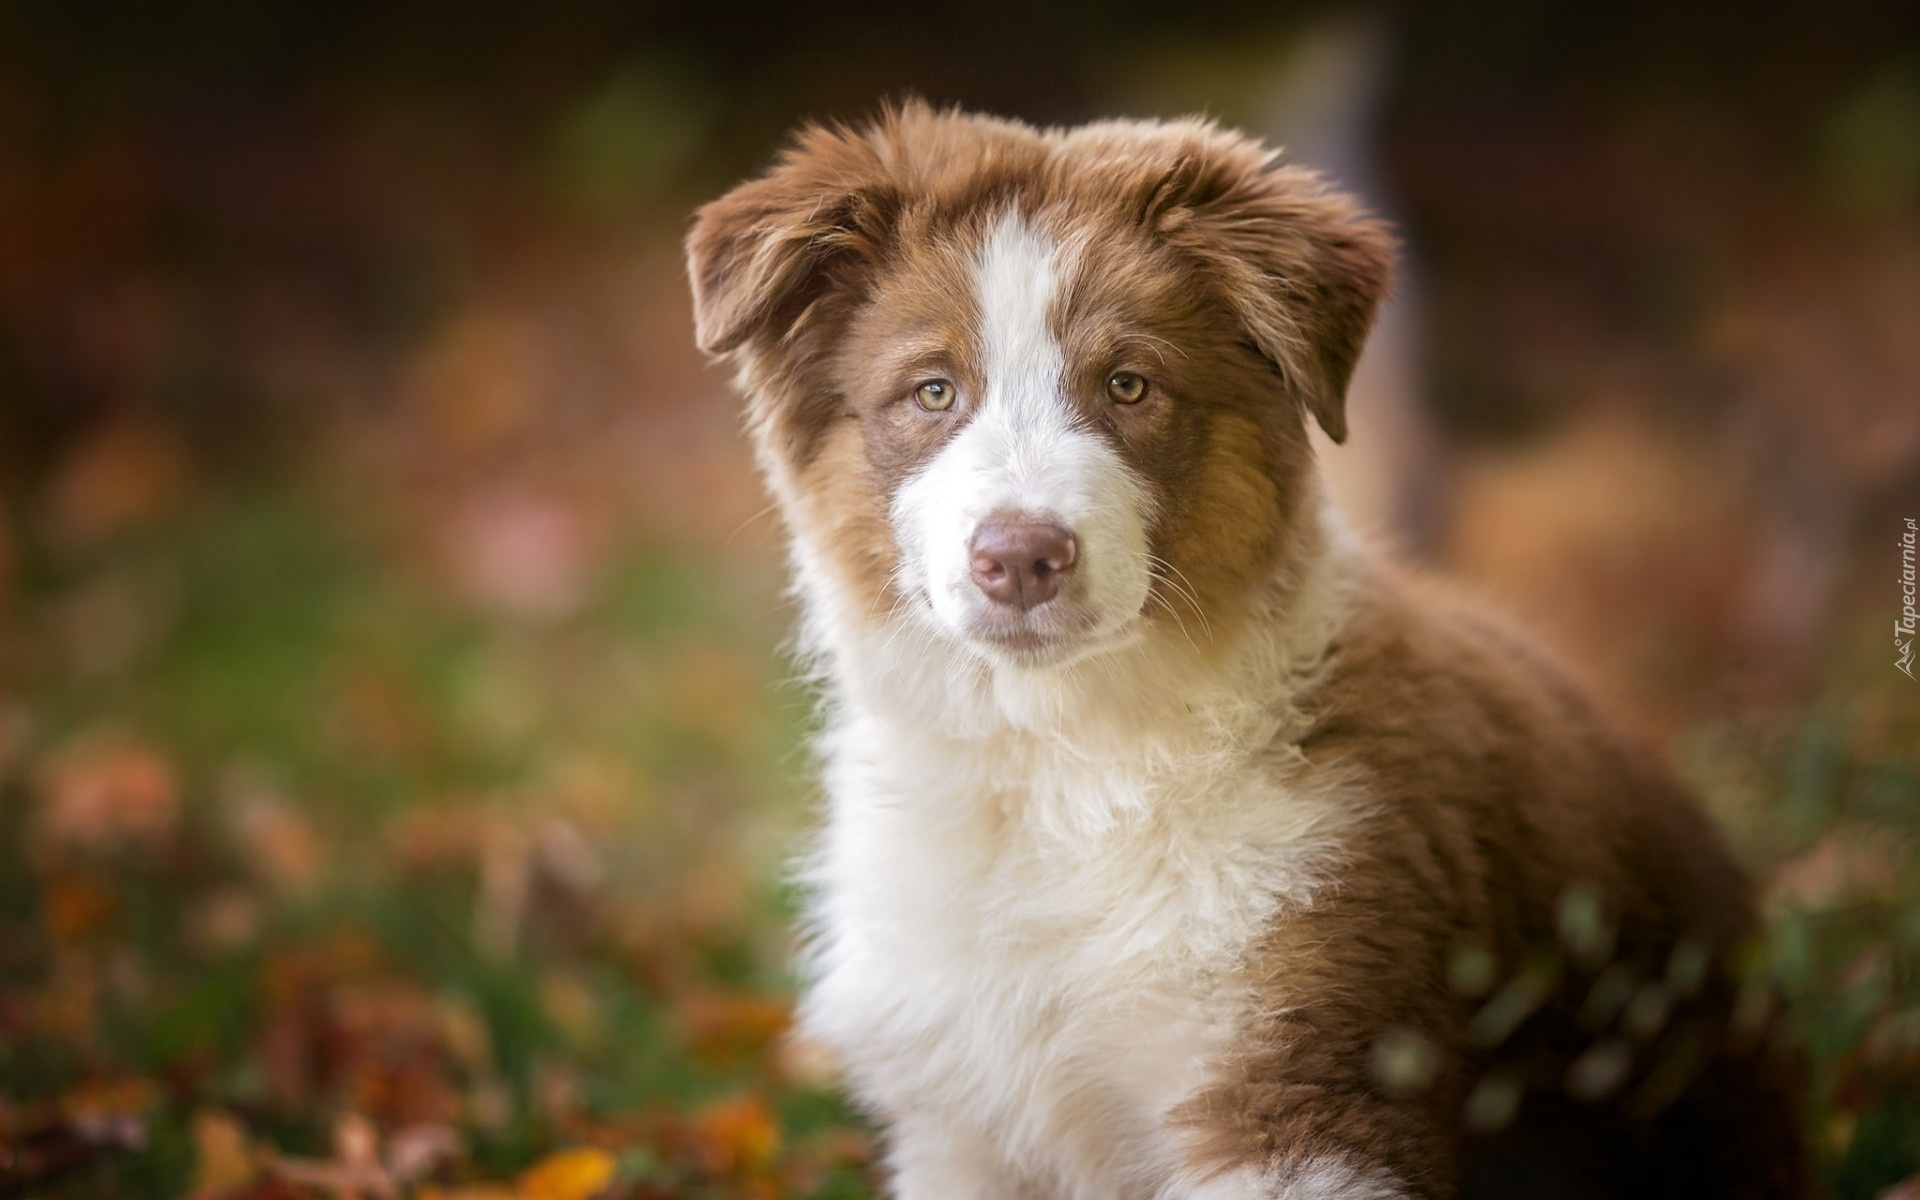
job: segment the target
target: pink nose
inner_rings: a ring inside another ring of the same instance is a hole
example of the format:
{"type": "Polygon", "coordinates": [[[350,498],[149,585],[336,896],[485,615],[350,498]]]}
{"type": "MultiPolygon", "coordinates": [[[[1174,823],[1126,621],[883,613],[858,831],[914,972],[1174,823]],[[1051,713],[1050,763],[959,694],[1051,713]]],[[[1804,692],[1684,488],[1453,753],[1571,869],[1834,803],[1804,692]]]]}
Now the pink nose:
{"type": "Polygon", "coordinates": [[[1018,514],[991,516],[975,530],[970,546],[972,578],[981,591],[996,603],[1027,611],[1055,597],[1064,577],[1073,570],[1077,557],[1077,541],[1070,531],[1052,522],[1037,520],[1018,514]]]}

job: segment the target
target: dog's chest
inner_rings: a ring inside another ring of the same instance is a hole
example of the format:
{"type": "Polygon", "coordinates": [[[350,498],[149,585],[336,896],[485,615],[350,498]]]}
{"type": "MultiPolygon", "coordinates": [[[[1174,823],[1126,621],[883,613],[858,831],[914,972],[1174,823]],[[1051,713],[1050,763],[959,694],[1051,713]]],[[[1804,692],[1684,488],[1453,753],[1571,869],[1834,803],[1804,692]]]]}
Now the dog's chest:
{"type": "Polygon", "coordinates": [[[1230,1038],[1240,1008],[1235,969],[1247,944],[1269,926],[1281,904],[1303,897],[1323,848],[1299,802],[1253,762],[1155,771],[988,746],[967,754],[843,729],[828,762],[831,814],[819,862],[817,976],[807,1003],[809,1026],[840,1049],[859,1091],[886,1111],[933,1110],[977,1132],[1017,1161],[1030,1159],[1115,1194],[1154,1170],[1165,1112],[1196,1089],[1230,1038]]]}

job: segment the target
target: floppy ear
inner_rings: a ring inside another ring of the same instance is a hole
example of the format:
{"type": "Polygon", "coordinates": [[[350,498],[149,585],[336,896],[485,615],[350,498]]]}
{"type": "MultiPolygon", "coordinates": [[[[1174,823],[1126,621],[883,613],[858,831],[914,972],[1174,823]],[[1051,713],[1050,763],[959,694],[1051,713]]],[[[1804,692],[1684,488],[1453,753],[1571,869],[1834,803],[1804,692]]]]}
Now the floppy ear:
{"type": "Polygon", "coordinates": [[[1333,442],[1346,437],[1345,395],[1368,331],[1391,280],[1394,240],[1383,225],[1367,216],[1354,200],[1327,187],[1315,173],[1298,168],[1272,166],[1273,155],[1244,140],[1215,140],[1196,147],[1148,196],[1149,216],[1169,238],[1206,263],[1239,316],[1252,343],[1273,363],[1333,442]]]}
{"type": "Polygon", "coordinates": [[[750,344],[769,350],[793,335],[859,263],[871,260],[898,204],[871,144],[840,131],[816,127],[805,130],[769,174],[740,186],[699,210],[687,242],[688,268],[693,291],[696,343],[706,352],[723,355],[750,344]]]}

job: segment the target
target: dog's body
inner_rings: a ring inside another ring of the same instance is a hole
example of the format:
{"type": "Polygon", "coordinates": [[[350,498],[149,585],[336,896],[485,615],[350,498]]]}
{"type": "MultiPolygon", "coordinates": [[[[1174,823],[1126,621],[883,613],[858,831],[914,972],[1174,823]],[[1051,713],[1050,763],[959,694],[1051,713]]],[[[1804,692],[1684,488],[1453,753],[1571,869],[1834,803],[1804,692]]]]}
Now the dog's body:
{"type": "Polygon", "coordinates": [[[1796,1129],[1756,1021],[1730,1022],[1737,984],[1725,964],[1753,930],[1745,885],[1686,796],[1606,725],[1553,665],[1467,605],[1374,561],[1322,504],[1304,431],[1308,416],[1341,438],[1343,388],[1389,274],[1390,241],[1346,201],[1248,141],[1201,124],[1108,124],[1057,133],[910,106],[859,132],[812,130],[772,173],[704,209],[690,244],[700,342],[738,365],[760,457],[792,533],[806,644],[828,693],[822,749],[830,808],[816,855],[805,1027],[840,1052],[856,1094],[887,1127],[895,1191],[906,1200],[1450,1196],[1475,1187],[1535,1195],[1793,1196],[1803,1187],[1796,1129]]]}

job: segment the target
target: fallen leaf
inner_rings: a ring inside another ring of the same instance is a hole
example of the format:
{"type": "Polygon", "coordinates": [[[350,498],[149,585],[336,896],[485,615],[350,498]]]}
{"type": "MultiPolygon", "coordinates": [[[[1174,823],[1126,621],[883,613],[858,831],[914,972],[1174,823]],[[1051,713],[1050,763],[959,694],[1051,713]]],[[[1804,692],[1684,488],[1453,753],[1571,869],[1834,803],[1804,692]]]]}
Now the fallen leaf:
{"type": "Polygon", "coordinates": [[[113,890],[100,880],[85,875],[62,875],[49,880],[42,890],[42,919],[51,940],[60,945],[71,945],[92,940],[110,929],[119,909],[113,890]]]}
{"type": "Polygon", "coordinates": [[[281,891],[298,894],[312,890],[327,863],[326,849],[311,819],[271,788],[248,784],[229,795],[230,819],[241,852],[257,873],[267,882],[281,891]]]}
{"type": "Polygon", "coordinates": [[[759,1058],[791,1024],[791,1003],[779,998],[737,994],[716,990],[705,990],[683,999],[675,1013],[692,1052],[708,1066],[759,1058]]]}
{"type": "Polygon", "coordinates": [[[617,1163],[613,1155],[596,1148],[575,1148],[557,1152],[543,1159],[521,1175],[518,1181],[518,1191],[523,1200],[589,1200],[612,1181],[617,1163]]]}
{"type": "Polygon", "coordinates": [[[243,1188],[253,1181],[258,1172],[258,1162],[242,1126],[228,1114],[208,1111],[195,1114],[193,1120],[192,1133],[196,1162],[191,1194],[194,1200],[213,1200],[243,1188]]]}
{"type": "Polygon", "coordinates": [[[84,441],[57,471],[47,492],[52,520],[58,532],[80,544],[92,544],[120,530],[147,521],[176,507],[191,488],[193,468],[185,446],[172,431],[151,422],[123,420],[105,425],[84,441]]]}
{"type": "Polygon", "coordinates": [[[700,1140],[709,1172],[718,1176],[739,1175],[763,1170],[772,1160],[780,1145],[780,1131],[774,1114],[761,1097],[749,1093],[708,1105],[695,1115],[691,1128],[700,1140]]]}
{"type": "Polygon", "coordinates": [[[525,1200],[524,1193],[515,1188],[484,1183],[447,1187],[422,1187],[414,1193],[414,1200],[525,1200]]]}
{"type": "Polygon", "coordinates": [[[41,804],[35,828],[36,841],[42,853],[72,849],[95,850],[128,844],[151,845],[172,832],[179,817],[179,789],[173,766],[157,749],[137,739],[116,732],[86,736],[58,751],[43,768],[39,789],[41,804]]]}
{"type": "Polygon", "coordinates": [[[147,1079],[123,1077],[92,1081],[76,1087],[62,1098],[60,1107],[67,1119],[77,1125],[122,1118],[139,1119],[151,1112],[159,1103],[160,1093],[157,1085],[147,1079]]]}

